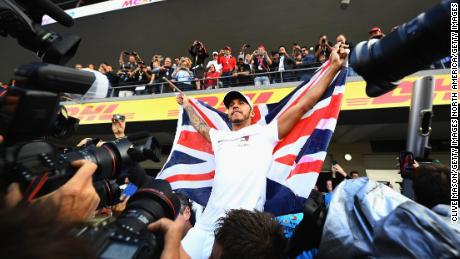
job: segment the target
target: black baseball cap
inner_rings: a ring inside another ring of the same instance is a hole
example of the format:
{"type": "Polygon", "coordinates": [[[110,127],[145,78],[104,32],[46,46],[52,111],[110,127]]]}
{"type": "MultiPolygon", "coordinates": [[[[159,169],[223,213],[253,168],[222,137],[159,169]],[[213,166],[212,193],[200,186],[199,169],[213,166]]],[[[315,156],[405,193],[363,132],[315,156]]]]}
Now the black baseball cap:
{"type": "Polygon", "coordinates": [[[253,107],[253,105],[250,100],[247,96],[238,91],[229,91],[225,96],[223,101],[226,108],[228,109],[229,107],[230,102],[234,100],[234,99],[238,99],[242,100],[248,104],[252,109],[253,107]]]}

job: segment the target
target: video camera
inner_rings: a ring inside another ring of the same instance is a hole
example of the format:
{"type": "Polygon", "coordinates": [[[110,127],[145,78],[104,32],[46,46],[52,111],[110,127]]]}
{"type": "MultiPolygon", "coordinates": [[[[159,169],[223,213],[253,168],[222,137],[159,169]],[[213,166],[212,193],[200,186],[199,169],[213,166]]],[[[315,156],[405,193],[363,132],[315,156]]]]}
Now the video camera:
{"type": "Polygon", "coordinates": [[[58,7],[48,0],[36,0],[32,1],[24,0],[0,0],[0,35],[5,37],[9,35],[17,40],[20,45],[36,53],[44,62],[63,65],[71,58],[75,55],[77,49],[81,39],[78,35],[70,33],[57,33],[45,30],[41,25],[42,17],[45,13],[52,17],[61,24],[69,27],[73,25],[73,19],[58,7]]]}
{"type": "Polygon", "coordinates": [[[401,25],[395,30],[382,39],[373,39],[369,41],[361,42],[356,45],[349,58],[350,63],[354,70],[367,81],[366,92],[369,97],[376,97],[384,94],[396,88],[398,84],[396,82],[408,75],[423,69],[427,68],[434,62],[449,55],[450,51],[450,7],[453,0],[442,1],[442,2],[431,9],[419,15],[408,22],[401,25]]]}

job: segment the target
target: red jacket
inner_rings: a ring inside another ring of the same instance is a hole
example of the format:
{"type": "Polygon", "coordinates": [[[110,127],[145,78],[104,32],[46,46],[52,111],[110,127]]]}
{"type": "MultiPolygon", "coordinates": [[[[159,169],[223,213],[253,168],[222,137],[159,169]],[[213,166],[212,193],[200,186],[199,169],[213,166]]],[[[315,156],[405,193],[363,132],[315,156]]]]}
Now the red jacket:
{"type": "Polygon", "coordinates": [[[213,86],[217,85],[217,80],[221,75],[222,74],[216,71],[214,72],[210,72],[206,73],[206,78],[204,84],[204,89],[208,89],[209,87],[213,87],[213,86]]]}
{"type": "Polygon", "coordinates": [[[218,63],[222,65],[222,73],[228,72],[232,72],[235,69],[236,65],[236,61],[235,57],[231,56],[229,57],[222,55],[220,55],[217,60],[218,63]]]}

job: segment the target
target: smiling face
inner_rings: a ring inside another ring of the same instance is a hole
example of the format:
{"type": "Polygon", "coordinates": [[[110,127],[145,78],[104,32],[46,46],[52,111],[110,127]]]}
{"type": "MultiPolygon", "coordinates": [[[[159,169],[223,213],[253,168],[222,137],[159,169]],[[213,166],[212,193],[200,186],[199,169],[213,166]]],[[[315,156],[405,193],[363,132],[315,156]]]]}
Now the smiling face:
{"type": "Polygon", "coordinates": [[[255,115],[254,114],[250,106],[246,102],[241,99],[237,98],[235,98],[230,102],[227,113],[229,119],[232,124],[239,124],[237,125],[246,124],[250,125],[251,117],[255,115]]]}

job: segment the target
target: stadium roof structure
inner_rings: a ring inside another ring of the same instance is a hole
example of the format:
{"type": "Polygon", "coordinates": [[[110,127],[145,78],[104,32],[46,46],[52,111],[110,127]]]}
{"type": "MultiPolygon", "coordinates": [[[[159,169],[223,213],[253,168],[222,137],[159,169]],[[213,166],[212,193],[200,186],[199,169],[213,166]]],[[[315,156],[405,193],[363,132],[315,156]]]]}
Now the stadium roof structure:
{"type": "MultiPolygon", "coordinates": [[[[282,1],[266,0],[241,0],[225,1],[203,0],[166,0],[149,4],[152,0],[124,0],[122,5],[134,7],[78,18],[72,28],[65,28],[57,24],[46,26],[49,30],[60,31],[73,31],[83,38],[76,55],[68,65],[108,62],[116,66],[120,50],[137,50],[145,60],[150,60],[153,54],[161,54],[169,56],[186,56],[189,45],[195,40],[202,40],[210,51],[217,50],[228,44],[236,53],[243,43],[249,43],[254,47],[262,43],[270,50],[275,50],[278,46],[283,44],[290,48],[293,43],[314,47],[320,34],[326,34],[333,43],[338,33],[344,33],[350,42],[357,43],[368,38],[368,30],[378,25],[386,34],[395,26],[407,21],[438,3],[438,0],[416,0],[394,1],[370,0],[352,0],[346,11],[340,8],[340,0],[286,0],[282,1]]],[[[13,38],[1,38],[2,58],[0,64],[0,79],[6,82],[12,75],[13,69],[19,64],[36,61],[34,54],[21,48],[13,38]]],[[[64,0],[53,0],[62,3],[69,2],[64,0]]]]}

